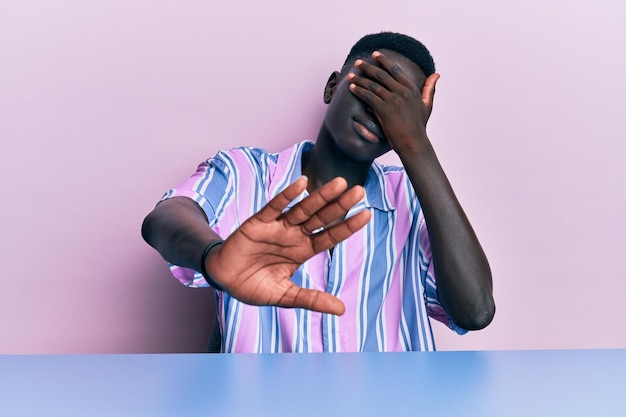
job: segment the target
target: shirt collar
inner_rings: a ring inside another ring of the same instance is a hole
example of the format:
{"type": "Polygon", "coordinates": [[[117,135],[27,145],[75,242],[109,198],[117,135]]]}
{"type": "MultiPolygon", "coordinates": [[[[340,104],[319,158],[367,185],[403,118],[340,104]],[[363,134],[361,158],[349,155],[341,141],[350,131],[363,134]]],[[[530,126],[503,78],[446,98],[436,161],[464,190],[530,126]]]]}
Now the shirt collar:
{"type": "MultiPolygon", "coordinates": [[[[357,204],[353,209],[370,208],[374,208],[383,211],[390,211],[395,210],[396,206],[395,196],[391,193],[387,193],[385,181],[385,173],[382,165],[375,161],[370,167],[364,184],[365,196],[362,202],[357,204]]],[[[290,148],[283,151],[278,154],[276,175],[285,179],[282,189],[299,178],[302,174],[302,166],[301,161],[303,152],[313,147],[314,142],[310,141],[307,141],[296,144],[290,148]]],[[[296,203],[299,199],[296,200],[290,206],[296,203]]]]}

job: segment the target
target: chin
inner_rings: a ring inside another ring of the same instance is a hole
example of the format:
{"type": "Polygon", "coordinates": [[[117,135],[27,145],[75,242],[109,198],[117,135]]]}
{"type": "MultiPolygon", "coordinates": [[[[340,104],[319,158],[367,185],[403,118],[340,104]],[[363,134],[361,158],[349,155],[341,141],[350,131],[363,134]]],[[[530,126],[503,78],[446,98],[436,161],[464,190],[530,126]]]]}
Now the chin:
{"type": "Polygon", "coordinates": [[[345,148],[341,147],[342,152],[347,158],[357,162],[366,163],[366,162],[371,164],[375,159],[387,153],[391,148],[380,146],[383,144],[373,144],[361,138],[357,138],[352,145],[345,148]]]}

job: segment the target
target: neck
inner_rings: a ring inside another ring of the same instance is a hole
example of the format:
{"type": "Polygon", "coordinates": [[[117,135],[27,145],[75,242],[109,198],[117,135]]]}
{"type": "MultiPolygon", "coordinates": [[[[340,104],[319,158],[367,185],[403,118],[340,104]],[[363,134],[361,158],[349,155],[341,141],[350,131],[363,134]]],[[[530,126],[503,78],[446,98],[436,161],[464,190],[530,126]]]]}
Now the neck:
{"type": "Polygon", "coordinates": [[[322,126],[315,145],[309,151],[304,153],[302,157],[302,171],[309,179],[308,191],[312,192],[333,179],[339,176],[345,178],[348,184],[348,189],[356,185],[363,185],[367,176],[370,167],[373,161],[356,161],[349,158],[336,146],[334,141],[326,130],[324,126],[322,126]]]}

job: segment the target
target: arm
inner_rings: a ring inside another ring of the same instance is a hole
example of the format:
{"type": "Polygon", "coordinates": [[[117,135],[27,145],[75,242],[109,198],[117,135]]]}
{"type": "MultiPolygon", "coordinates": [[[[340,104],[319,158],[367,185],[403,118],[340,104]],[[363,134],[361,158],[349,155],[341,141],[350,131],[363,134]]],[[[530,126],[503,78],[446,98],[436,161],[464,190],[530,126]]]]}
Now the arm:
{"type": "MultiPolygon", "coordinates": [[[[298,307],[335,314],[343,314],[345,307],[339,299],[325,292],[298,287],[289,280],[299,266],[317,253],[329,249],[355,232],[369,222],[370,212],[363,211],[324,230],[313,232],[344,217],[349,209],[363,197],[363,187],[354,187],[346,192],[347,183],[343,178],[337,178],[316,191],[289,210],[283,213],[288,204],[305,190],[307,185],[307,177],[302,177],[274,198],[261,210],[246,221],[221,244],[210,250],[205,260],[206,271],[217,285],[232,296],[246,303],[256,305],[275,305],[285,307],[298,307]]],[[[200,271],[202,253],[207,246],[220,238],[209,226],[203,211],[193,200],[183,197],[177,197],[162,202],[145,218],[142,228],[142,234],[145,240],[159,252],[168,262],[200,271]]]]}
{"type": "Polygon", "coordinates": [[[492,280],[489,264],[469,221],[456,197],[435,153],[426,131],[426,123],[431,112],[436,82],[440,75],[434,74],[427,78],[422,91],[400,66],[380,52],[374,52],[375,65],[359,60],[356,65],[363,75],[349,74],[348,78],[352,83],[351,90],[374,110],[387,139],[400,158],[422,206],[428,228],[440,302],[457,325],[465,329],[474,330],[486,327],[491,321],[495,312],[495,306],[492,294],[492,280]]]}

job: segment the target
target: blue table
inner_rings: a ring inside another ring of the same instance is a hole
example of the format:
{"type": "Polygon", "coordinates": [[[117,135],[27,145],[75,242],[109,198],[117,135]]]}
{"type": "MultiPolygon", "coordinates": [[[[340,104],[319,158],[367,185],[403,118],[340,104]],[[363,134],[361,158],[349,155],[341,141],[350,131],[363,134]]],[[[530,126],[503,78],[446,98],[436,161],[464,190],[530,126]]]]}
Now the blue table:
{"type": "Polygon", "coordinates": [[[513,416],[626,416],[626,350],[557,350],[553,351],[525,351],[327,354],[233,355],[188,354],[179,355],[0,355],[0,416],[90,416],[345,416],[482,416],[508,417],[513,416]]]}

